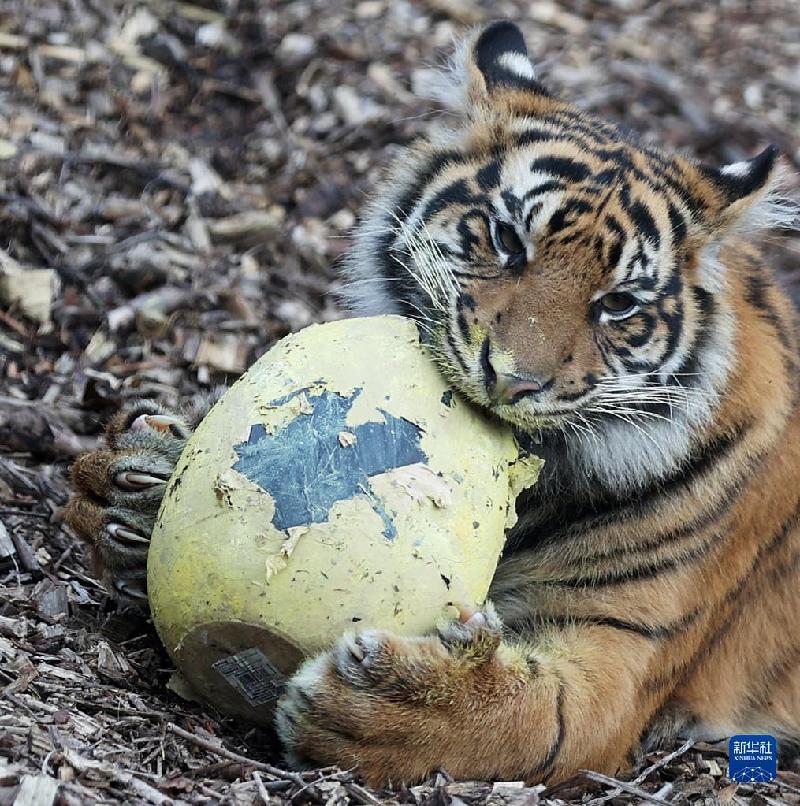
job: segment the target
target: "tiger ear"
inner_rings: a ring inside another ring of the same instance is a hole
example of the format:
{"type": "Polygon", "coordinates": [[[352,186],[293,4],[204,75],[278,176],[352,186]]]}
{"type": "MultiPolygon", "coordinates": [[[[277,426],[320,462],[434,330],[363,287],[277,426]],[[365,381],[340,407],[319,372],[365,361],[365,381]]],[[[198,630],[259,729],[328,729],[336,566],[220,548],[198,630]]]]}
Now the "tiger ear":
{"type": "Polygon", "coordinates": [[[525,113],[536,113],[543,99],[550,99],[550,94],[536,78],[534,67],[529,58],[523,34],[517,26],[508,21],[496,21],[461,41],[451,58],[447,69],[437,75],[426,89],[426,93],[449,109],[470,116],[504,108],[525,113]]]}
{"type": "Polygon", "coordinates": [[[703,165],[698,165],[701,176],[711,187],[712,192],[711,217],[714,228],[726,228],[732,224],[740,225],[763,226],[781,222],[768,220],[774,208],[768,196],[775,184],[779,170],[777,159],[779,151],[777,146],[771,145],[751,159],[726,165],[720,168],[703,165]]]}
{"type": "Polygon", "coordinates": [[[528,56],[527,47],[522,33],[516,25],[509,21],[498,21],[488,25],[475,39],[471,49],[472,64],[482,78],[485,94],[489,95],[506,90],[521,90],[545,95],[549,94],[536,78],[534,67],[528,56]]]}
{"type": "Polygon", "coordinates": [[[702,201],[702,210],[692,227],[702,246],[701,277],[712,287],[721,288],[725,272],[718,258],[719,250],[729,233],[744,234],[766,228],[779,227],[794,228],[798,210],[797,204],[780,194],[780,167],[777,161],[778,147],[770,145],[755,157],[718,168],[695,163],[699,176],[699,189],[698,200],[702,201]]]}

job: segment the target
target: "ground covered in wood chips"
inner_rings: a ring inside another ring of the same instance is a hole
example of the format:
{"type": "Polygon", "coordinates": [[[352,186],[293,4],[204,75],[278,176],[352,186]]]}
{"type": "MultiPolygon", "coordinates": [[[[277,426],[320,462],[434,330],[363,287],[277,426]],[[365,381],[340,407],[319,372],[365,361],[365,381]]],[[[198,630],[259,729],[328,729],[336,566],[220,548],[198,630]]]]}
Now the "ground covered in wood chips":
{"type": "MultiPolygon", "coordinates": [[[[795,172],[800,162],[800,5],[794,0],[721,0],[717,2],[618,0],[479,2],[475,0],[340,0],[145,2],[114,0],[0,0],[0,804],[107,803],[374,803],[385,799],[427,805],[574,803],[800,803],[800,776],[787,768],[773,785],[734,785],[726,777],[725,748],[699,745],[651,756],[622,783],[587,773],[552,791],[507,783],[453,783],[444,772],[425,785],[393,792],[368,792],[348,771],[283,772],[272,737],[189,704],[166,688],[170,665],[145,619],[118,610],[87,569],[82,547],[60,524],[69,464],[79,452],[97,445],[104,420],[124,401],[143,394],[169,404],[234,378],[276,339],[311,322],[336,317],[334,261],[346,247],[358,206],[395,150],[424,127],[433,110],[415,97],[441,50],[465,26],[504,15],[522,24],[546,82],[580,104],[631,125],[656,141],[721,163],[742,159],[774,141],[795,172]]],[[[788,284],[800,289],[800,237],[775,233],[765,243],[788,284]]]]}

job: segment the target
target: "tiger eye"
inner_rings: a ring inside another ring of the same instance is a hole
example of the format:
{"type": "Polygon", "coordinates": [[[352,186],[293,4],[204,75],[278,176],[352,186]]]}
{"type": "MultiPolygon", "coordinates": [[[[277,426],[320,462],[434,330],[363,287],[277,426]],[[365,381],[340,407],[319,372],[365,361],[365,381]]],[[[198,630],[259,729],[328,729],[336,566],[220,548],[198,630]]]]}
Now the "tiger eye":
{"type": "Polygon", "coordinates": [[[524,252],[525,248],[521,240],[512,226],[502,223],[497,223],[497,236],[503,249],[511,255],[515,255],[524,252]]]}
{"type": "Polygon", "coordinates": [[[600,301],[603,308],[608,312],[615,315],[625,314],[633,310],[637,305],[637,300],[632,294],[624,292],[613,292],[603,296],[600,301]]]}

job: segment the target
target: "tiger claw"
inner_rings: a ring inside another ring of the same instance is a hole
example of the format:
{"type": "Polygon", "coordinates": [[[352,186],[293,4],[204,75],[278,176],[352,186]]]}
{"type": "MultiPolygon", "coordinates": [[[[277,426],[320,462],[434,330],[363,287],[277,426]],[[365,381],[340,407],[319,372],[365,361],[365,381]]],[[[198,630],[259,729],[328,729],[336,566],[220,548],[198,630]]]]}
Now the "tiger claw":
{"type": "Polygon", "coordinates": [[[145,589],[122,579],[117,579],[113,581],[113,586],[122,599],[143,601],[147,601],[147,593],[145,589]]]}
{"type": "Polygon", "coordinates": [[[167,478],[146,473],[131,471],[122,471],[115,475],[115,483],[122,489],[128,491],[141,491],[165,484],[167,478]]]}
{"type": "Polygon", "coordinates": [[[455,605],[460,613],[456,621],[441,623],[438,628],[438,634],[440,639],[445,646],[452,648],[474,647],[481,644],[490,655],[501,639],[503,627],[502,623],[490,601],[485,603],[480,609],[461,604],[455,605]]]}
{"type": "Polygon", "coordinates": [[[149,428],[161,432],[167,432],[171,431],[175,428],[182,428],[184,424],[180,418],[164,414],[149,414],[145,413],[137,417],[131,424],[131,430],[138,431],[149,428]]]}
{"type": "Polygon", "coordinates": [[[462,622],[465,627],[471,627],[476,629],[480,629],[488,627],[488,620],[484,613],[478,611],[462,622]]]}
{"type": "Polygon", "coordinates": [[[106,527],[107,532],[115,539],[121,542],[147,544],[150,542],[147,537],[127,527],[117,523],[109,523],[106,527]]]}

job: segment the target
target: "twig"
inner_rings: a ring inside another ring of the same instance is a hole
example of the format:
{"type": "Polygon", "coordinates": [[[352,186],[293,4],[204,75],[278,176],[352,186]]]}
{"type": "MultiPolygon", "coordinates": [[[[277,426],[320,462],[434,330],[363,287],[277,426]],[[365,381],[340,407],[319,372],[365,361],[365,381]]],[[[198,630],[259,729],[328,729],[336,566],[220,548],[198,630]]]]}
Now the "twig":
{"type": "Polygon", "coordinates": [[[121,778],[117,779],[125,783],[141,797],[149,803],[156,804],[156,806],[171,806],[172,804],[180,802],[172,799],[131,773],[129,779],[121,778]]]}
{"type": "Polygon", "coordinates": [[[223,802],[223,795],[219,792],[201,782],[198,785],[201,792],[208,797],[212,798],[219,802],[223,802]]]}
{"type": "MultiPolygon", "coordinates": [[[[0,514],[5,515],[14,515],[27,518],[35,518],[47,520],[51,519],[51,513],[46,513],[32,512],[25,510],[12,507],[0,506],[0,514]]],[[[40,500],[30,502],[14,502],[31,506],[37,506],[41,504],[40,500]]]]}
{"type": "Polygon", "coordinates": [[[0,311],[0,320],[19,335],[25,338],[31,338],[31,334],[25,326],[15,318],[1,310],[0,311]]]}
{"type": "MultiPolygon", "coordinates": [[[[654,772],[666,766],[675,759],[689,751],[695,744],[694,740],[688,740],[677,749],[668,754],[639,774],[630,784],[636,786],[640,785],[654,772]]],[[[589,800],[586,806],[595,806],[606,802],[620,795],[622,790],[619,788],[600,797],[589,800]]]]}
{"type": "Polygon", "coordinates": [[[672,806],[669,801],[647,792],[639,787],[630,782],[624,782],[608,776],[588,770],[581,770],[581,773],[591,780],[608,785],[614,786],[617,790],[626,792],[653,803],[660,804],[663,806],[672,806]]]}
{"type": "Polygon", "coordinates": [[[52,567],[52,573],[54,574],[58,572],[63,564],[71,555],[77,546],[77,542],[73,541],[67,547],[52,567]]]}
{"type": "Polygon", "coordinates": [[[24,571],[38,576],[42,574],[43,572],[33,551],[26,541],[15,529],[11,529],[9,534],[16,551],[16,555],[24,571]]]}
{"type": "Polygon", "coordinates": [[[185,801],[169,797],[139,777],[132,771],[124,769],[115,764],[110,764],[101,760],[85,758],[72,748],[63,750],[63,757],[69,764],[80,772],[94,771],[133,790],[145,802],[159,806],[186,806],[185,801]]]}
{"type": "Polygon", "coordinates": [[[664,798],[664,799],[672,792],[674,788],[674,784],[672,782],[668,782],[659,788],[655,794],[655,797],[664,798]]]}
{"type": "Polygon", "coordinates": [[[335,767],[317,769],[313,771],[316,777],[311,780],[307,781],[303,787],[292,794],[292,802],[298,802],[302,793],[309,791],[310,795],[316,792],[315,787],[319,784],[326,781],[331,781],[344,784],[352,782],[352,770],[341,770],[335,767]],[[325,770],[331,770],[329,773],[325,770]]]}
{"type": "Polygon", "coordinates": [[[259,774],[257,770],[253,770],[252,777],[255,783],[257,794],[266,806],[270,803],[270,797],[259,774]]]}
{"type": "Polygon", "coordinates": [[[299,786],[304,786],[306,782],[300,774],[289,771],[252,759],[229,750],[223,746],[212,742],[183,729],[172,723],[167,723],[167,730],[178,736],[222,757],[228,758],[241,764],[269,774],[276,778],[281,778],[290,780],[299,786]]]}
{"type": "Polygon", "coordinates": [[[381,801],[363,787],[353,782],[348,782],[341,784],[345,789],[353,800],[358,803],[363,804],[363,806],[380,806],[381,801]]]}

